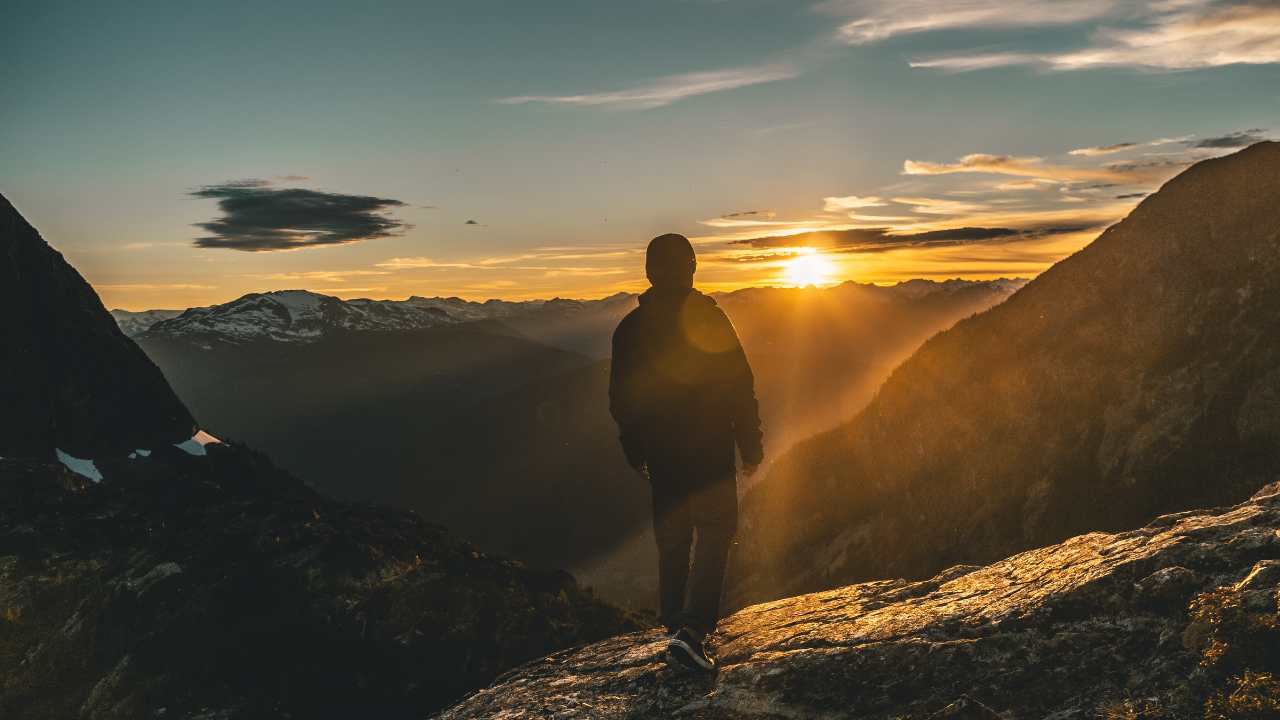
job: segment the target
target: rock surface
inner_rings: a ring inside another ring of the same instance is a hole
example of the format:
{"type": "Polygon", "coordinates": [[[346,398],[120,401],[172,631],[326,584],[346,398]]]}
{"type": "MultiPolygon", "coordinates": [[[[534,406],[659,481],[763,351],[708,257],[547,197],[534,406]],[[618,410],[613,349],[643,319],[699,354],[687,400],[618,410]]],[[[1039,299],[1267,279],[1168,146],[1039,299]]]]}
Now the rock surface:
{"type": "Polygon", "coordinates": [[[1280,581],[1280,489],[1277,483],[1240,506],[1162,516],[1142,529],[1115,534],[1093,533],[981,567],[956,566],[924,582],[876,581],[749,607],[725,619],[710,643],[722,667],[715,677],[675,674],[659,660],[663,642],[657,630],[626,635],[531,662],[438,716],[441,720],[548,718],[690,718],[728,720],[803,718],[1108,718],[1277,717],[1280,685],[1280,635],[1277,603],[1280,581]]]}
{"type": "Polygon", "coordinates": [[[54,458],[55,448],[80,458],[123,456],[138,448],[149,448],[185,441],[196,432],[195,422],[157,368],[137,346],[124,335],[87,282],[57,252],[51,248],[4,197],[0,195],[0,306],[6,310],[0,331],[0,457],[54,458]]]}
{"type": "Polygon", "coordinates": [[[1235,503],[1280,475],[1280,239],[1280,143],[1264,142],[1225,157],[1200,162],[1177,176],[1083,250],[1053,266],[1001,304],[935,336],[893,372],[868,407],[842,426],[798,445],[743,499],[739,554],[732,594],[734,606],[876,578],[924,578],[954,563],[982,563],[1089,531],[1132,528],[1157,515],[1179,510],[1235,503]]]}

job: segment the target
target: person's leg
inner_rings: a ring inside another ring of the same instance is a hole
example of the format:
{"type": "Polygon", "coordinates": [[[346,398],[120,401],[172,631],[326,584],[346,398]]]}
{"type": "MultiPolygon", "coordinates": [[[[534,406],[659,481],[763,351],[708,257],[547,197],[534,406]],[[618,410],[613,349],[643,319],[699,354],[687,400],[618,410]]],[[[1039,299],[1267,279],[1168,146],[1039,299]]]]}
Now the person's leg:
{"type": "Polygon", "coordinates": [[[705,635],[714,631],[719,617],[722,590],[730,546],[736,533],[737,519],[737,494],[735,474],[731,471],[699,489],[690,502],[693,524],[698,532],[690,578],[689,599],[685,615],[687,624],[705,635]]]}
{"type": "Polygon", "coordinates": [[[674,633],[681,628],[684,621],[685,596],[689,570],[689,562],[693,531],[687,493],[679,485],[663,482],[664,478],[653,478],[652,491],[654,517],[653,524],[658,553],[659,605],[660,618],[670,633],[674,633]]]}

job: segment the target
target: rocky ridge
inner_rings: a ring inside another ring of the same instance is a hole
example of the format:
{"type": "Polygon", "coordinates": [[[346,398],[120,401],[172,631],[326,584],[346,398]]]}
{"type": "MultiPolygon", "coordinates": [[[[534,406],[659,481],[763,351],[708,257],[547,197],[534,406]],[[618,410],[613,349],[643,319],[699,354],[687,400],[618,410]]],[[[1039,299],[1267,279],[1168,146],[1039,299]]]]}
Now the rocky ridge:
{"type": "Polygon", "coordinates": [[[1141,529],[1113,534],[1092,533],[983,566],[955,566],[926,581],[875,581],[748,607],[725,619],[709,641],[722,669],[713,677],[674,674],[660,659],[663,640],[658,630],[635,633],[547,656],[517,669],[438,716],[439,720],[540,718],[756,720],[794,718],[1052,718],[1056,720],[1107,718],[1275,718],[1280,706],[1280,482],[1238,506],[1163,515],[1141,529]]]}

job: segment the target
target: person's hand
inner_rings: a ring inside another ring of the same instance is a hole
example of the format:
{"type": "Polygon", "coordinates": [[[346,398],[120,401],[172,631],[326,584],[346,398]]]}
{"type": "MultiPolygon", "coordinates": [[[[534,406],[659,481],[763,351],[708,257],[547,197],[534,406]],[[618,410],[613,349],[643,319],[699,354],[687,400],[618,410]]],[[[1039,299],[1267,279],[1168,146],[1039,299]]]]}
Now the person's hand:
{"type": "Polygon", "coordinates": [[[643,462],[633,468],[639,476],[647,482],[650,480],[649,470],[647,462],[643,462]]]}
{"type": "Polygon", "coordinates": [[[742,471],[744,477],[749,478],[755,475],[760,466],[759,462],[754,464],[743,464],[742,471]]]}

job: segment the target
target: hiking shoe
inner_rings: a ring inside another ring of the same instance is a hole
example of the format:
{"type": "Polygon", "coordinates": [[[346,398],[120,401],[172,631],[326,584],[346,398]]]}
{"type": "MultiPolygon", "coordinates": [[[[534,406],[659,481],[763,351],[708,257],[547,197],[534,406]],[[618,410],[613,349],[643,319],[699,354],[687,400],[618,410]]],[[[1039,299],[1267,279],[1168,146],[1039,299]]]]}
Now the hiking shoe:
{"type": "Polygon", "coordinates": [[[715,671],[715,662],[706,653],[703,642],[699,634],[689,628],[683,628],[669,637],[666,654],[668,662],[689,669],[705,672],[715,671]]]}

